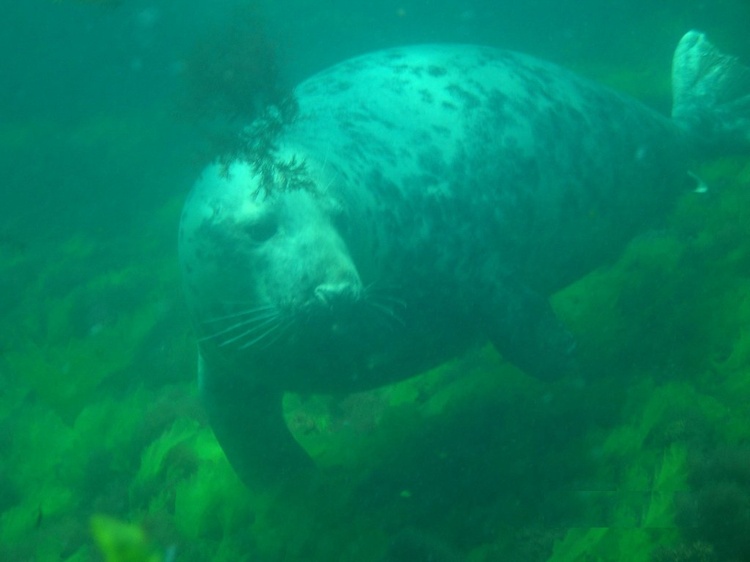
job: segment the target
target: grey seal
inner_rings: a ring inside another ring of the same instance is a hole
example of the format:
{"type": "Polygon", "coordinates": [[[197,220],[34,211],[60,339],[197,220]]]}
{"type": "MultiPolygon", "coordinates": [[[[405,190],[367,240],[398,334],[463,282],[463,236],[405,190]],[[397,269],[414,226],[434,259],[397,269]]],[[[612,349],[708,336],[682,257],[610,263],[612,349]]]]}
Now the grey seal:
{"type": "Polygon", "coordinates": [[[750,145],[750,79],[746,68],[711,45],[702,33],[691,31],[681,39],[673,60],[674,101],[672,118],[551,64],[513,52],[475,46],[429,45],[390,49],[344,61],[304,81],[294,91],[294,112],[270,111],[250,127],[246,154],[210,164],[198,179],[184,207],[179,234],[179,254],[187,301],[199,340],[199,382],[213,430],[238,475],[249,485],[313,465],[283,423],[283,392],[347,393],[379,386],[417,374],[488,339],[504,357],[533,376],[548,378],[565,373],[573,363],[574,340],[554,315],[547,297],[618,254],[633,235],[654,223],[691,184],[689,168],[693,159],[724,150],[746,151],[750,145]]]}

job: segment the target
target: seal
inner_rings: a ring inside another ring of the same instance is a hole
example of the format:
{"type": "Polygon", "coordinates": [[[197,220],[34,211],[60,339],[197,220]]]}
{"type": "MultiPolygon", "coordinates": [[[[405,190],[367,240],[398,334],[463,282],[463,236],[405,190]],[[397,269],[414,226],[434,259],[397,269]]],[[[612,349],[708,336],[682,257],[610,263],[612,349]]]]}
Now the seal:
{"type": "Polygon", "coordinates": [[[245,154],[215,162],[203,171],[185,205],[179,231],[179,252],[187,301],[199,340],[199,383],[214,432],[238,475],[250,485],[313,465],[284,424],[281,407],[283,392],[352,392],[411,377],[483,341],[491,341],[504,357],[531,375],[548,378],[566,373],[574,364],[574,340],[554,315],[547,297],[619,253],[630,238],[665,213],[691,182],[689,168],[693,159],[724,150],[747,151],[750,146],[750,73],[733,58],[722,54],[700,33],[691,31],[680,42],[673,61],[674,107],[671,119],[617,93],[550,64],[517,53],[474,46],[430,45],[390,49],[345,61],[306,80],[294,90],[294,111],[270,111],[249,128],[245,154]]]}

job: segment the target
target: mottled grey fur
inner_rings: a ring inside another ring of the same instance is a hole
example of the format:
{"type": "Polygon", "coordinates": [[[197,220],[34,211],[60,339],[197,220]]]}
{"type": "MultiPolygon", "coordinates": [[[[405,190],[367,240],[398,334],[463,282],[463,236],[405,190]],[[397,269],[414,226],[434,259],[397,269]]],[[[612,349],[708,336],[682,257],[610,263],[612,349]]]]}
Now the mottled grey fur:
{"type": "Polygon", "coordinates": [[[186,205],[180,230],[180,254],[187,297],[201,341],[201,386],[215,433],[238,472],[248,484],[305,466],[309,461],[288,432],[280,413],[283,391],[349,392],[412,376],[488,338],[506,358],[534,376],[554,377],[570,368],[574,341],[553,315],[547,297],[618,254],[632,235],[653,224],[690,185],[688,168],[697,148],[725,141],[729,128],[734,145],[748,140],[747,88],[741,88],[738,110],[718,111],[723,128],[704,126],[714,108],[709,95],[690,96],[689,87],[724,88],[699,65],[695,51],[713,48],[694,31],[684,38],[675,65],[680,104],[673,121],[634,101],[555,66],[517,53],[472,46],[431,45],[387,50],[345,61],[305,81],[294,91],[298,110],[291,119],[248,152],[249,160],[207,167],[186,205]],[[691,118],[700,112],[700,128],[691,118]]]}

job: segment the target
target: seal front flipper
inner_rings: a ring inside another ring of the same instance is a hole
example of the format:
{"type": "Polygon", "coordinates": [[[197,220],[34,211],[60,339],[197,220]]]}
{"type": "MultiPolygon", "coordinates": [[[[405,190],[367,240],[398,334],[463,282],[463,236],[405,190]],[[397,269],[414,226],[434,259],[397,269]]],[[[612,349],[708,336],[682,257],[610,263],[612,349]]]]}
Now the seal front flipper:
{"type": "Polygon", "coordinates": [[[572,335],[557,318],[547,298],[537,293],[522,283],[512,278],[507,278],[489,289],[487,301],[481,308],[481,313],[486,335],[503,357],[530,375],[547,380],[559,377],[572,371],[575,367],[574,354],[576,344],[572,335]]]}
{"type": "Polygon", "coordinates": [[[214,367],[208,367],[202,357],[199,357],[199,381],[201,394],[215,435],[233,468],[245,485],[251,488],[279,483],[286,478],[298,478],[306,473],[312,473],[313,462],[291,434],[283,417],[282,404],[283,392],[255,383],[238,373],[218,373],[214,367]]]}

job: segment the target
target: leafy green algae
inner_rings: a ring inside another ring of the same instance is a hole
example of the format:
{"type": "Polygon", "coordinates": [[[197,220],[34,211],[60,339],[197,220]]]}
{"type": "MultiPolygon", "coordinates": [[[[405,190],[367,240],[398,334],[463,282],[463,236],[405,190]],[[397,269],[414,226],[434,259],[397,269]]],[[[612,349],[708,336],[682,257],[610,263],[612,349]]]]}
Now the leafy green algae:
{"type": "MultiPolygon", "coordinates": [[[[472,562],[496,560],[510,553],[520,560],[651,560],[659,548],[678,547],[684,535],[675,521],[678,495],[691,492],[696,454],[714,454],[718,447],[739,447],[750,438],[750,420],[747,414],[750,300],[750,168],[746,160],[725,158],[698,172],[711,188],[708,194],[686,194],[664,230],[640,236],[617,263],[596,272],[556,297],[556,308],[579,337],[582,369],[581,378],[543,385],[524,376],[485,347],[409,381],[352,397],[286,397],[286,416],[291,428],[322,466],[320,478],[304,486],[290,482],[285,490],[246,491],[236,479],[205,422],[197,400],[192,371],[169,379],[149,361],[157,343],[182,363],[194,363],[187,330],[163,331],[165,317],[178,318],[170,326],[179,326],[180,310],[164,304],[163,287],[178,287],[174,264],[153,259],[134,267],[108,261],[105,254],[166,255],[171,249],[131,237],[105,252],[93,238],[75,237],[52,250],[0,256],[4,274],[31,266],[41,272],[9,308],[0,373],[0,424],[3,436],[0,440],[0,557],[4,560],[41,559],[74,561],[97,559],[88,521],[97,512],[139,525],[156,553],[176,545],[178,560],[384,560],[394,537],[411,527],[439,552],[452,549],[472,562]]],[[[158,220],[175,221],[177,206],[170,205],[158,220]]]]}
{"type": "MultiPolygon", "coordinates": [[[[491,560],[492,544],[516,549],[506,536],[518,524],[532,524],[535,510],[556,508],[535,498],[532,490],[563,491],[561,498],[573,507],[556,521],[572,525],[549,546],[550,560],[577,560],[584,553],[594,560],[647,560],[659,545],[677,544],[681,537],[673,521],[675,495],[685,491],[689,452],[714,439],[734,444],[747,438],[749,420],[735,411],[748,384],[745,365],[749,350],[742,326],[750,314],[744,294],[747,234],[743,227],[727,228],[725,214],[735,221],[747,197],[733,184],[710,199],[689,195],[675,215],[669,231],[637,240],[615,266],[596,273],[559,296],[555,304],[581,339],[584,381],[579,390],[539,384],[507,365],[486,347],[417,378],[353,398],[287,397],[287,419],[301,442],[330,469],[342,466],[351,471],[349,479],[334,484],[323,478],[302,504],[292,492],[251,494],[240,486],[197,409],[174,410],[144,427],[166,387],[137,383],[118,397],[107,388],[134,364],[139,346],[159,322],[159,309],[149,304],[149,286],[135,271],[112,270],[54,299],[48,298],[26,325],[31,336],[48,335],[45,349],[32,342],[6,354],[5,364],[27,390],[3,396],[3,410],[23,437],[9,446],[6,474],[22,499],[2,513],[2,543],[6,551],[23,552],[22,545],[49,527],[45,550],[69,560],[85,559],[90,546],[59,547],[60,532],[73,544],[85,544],[87,514],[100,510],[143,523],[164,547],[177,543],[184,560],[231,560],[253,552],[258,559],[271,559],[282,547],[295,559],[325,560],[345,550],[362,560],[381,560],[394,524],[421,524],[460,543],[471,560],[491,560]],[[559,461],[524,481],[523,473],[509,469],[509,457],[530,462],[539,455],[529,422],[535,418],[539,432],[561,420],[572,423],[563,395],[569,392],[606,396],[614,412],[581,420],[571,443],[547,442],[549,458],[559,461]],[[145,305],[129,307],[95,334],[74,318],[82,299],[107,300],[114,294],[138,294],[143,291],[145,305]],[[484,485],[496,531],[491,537],[476,534],[447,513],[424,519],[441,496],[459,518],[475,510],[484,485]],[[493,483],[493,478],[515,480],[513,487],[526,487],[527,510],[490,507],[511,490],[493,483]],[[467,462],[483,466],[463,482],[460,467],[467,462]],[[73,373],[64,379],[59,366],[72,359],[73,373]],[[102,491],[113,486],[121,491],[119,503],[102,491]],[[62,530],[71,518],[81,521],[76,531],[62,530]],[[522,439],[510,448],[491,439],[522,439]],[[437,468],[425,473],[425,454],[437,468]],[[557,475],[561,479],[551,487],[541,482],[557,475]],[[586,476],[576,484],[575,470],[583,468],[586,476]],[[716,238],[705,234],[706,225],[716,231],[716,238]],[[75,388],[58,388],[62,378],[75,388]],[[315,503],[331,508],[321,514],[315,503]],[[372,506],[362,514],[361,503],[372,506]]],[[[97,252],[79,239],[66,252],[81,261],[97,252]]],[[[188,373],[174,390],[196,398],[188,373]]],[[[57,265],[57,279],[66,268],[57,265]]]]}
{"type": "Polygon", "coordinates": [[[718,442],[738,447],[749,438],[750,418],[735,402],[750,381],[748,374],[746,329],[750,316],[747,305],[748,243],[750,232],[750,167],[745,160],[722,160],[700,171],[709,185],[720,185],[719,192],[686,195],[671,220],[669,231],[636,239],[616,266],[590,276],[561,295],[560,308],[589,340],[583,342],[585,358],[597,365],[613,364],[609,377],[627,377],[619,424],[600,437],[600,467],[617,472],[606,477],[621,494],[646,492],[639,502],[618,501],[609,526],[572,529],[557,543],[551,560],[652,560],[655,555],[698,552],[710,555],[711,544],[665,549],[671,545],[681,545],[681,533],[675,522],[676,500],[689,492],[690,455],[703,455],[718,442]],[[586,328],[601,322],[605,329],[599,333],[586,328]]]}

